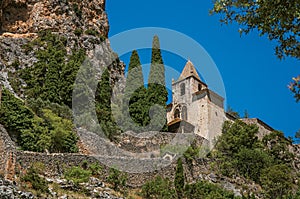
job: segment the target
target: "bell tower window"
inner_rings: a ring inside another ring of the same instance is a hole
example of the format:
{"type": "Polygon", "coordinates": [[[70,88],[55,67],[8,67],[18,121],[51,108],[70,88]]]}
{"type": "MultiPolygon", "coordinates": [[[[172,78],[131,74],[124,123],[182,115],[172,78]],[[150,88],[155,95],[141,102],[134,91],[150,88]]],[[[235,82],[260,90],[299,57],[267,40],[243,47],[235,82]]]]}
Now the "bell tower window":
{"type": "Polygon", "coordinates": [[[181,96],[184,95],[185,95],[185,83],[182,83],[180,86],[180,92],[181,96]]]}

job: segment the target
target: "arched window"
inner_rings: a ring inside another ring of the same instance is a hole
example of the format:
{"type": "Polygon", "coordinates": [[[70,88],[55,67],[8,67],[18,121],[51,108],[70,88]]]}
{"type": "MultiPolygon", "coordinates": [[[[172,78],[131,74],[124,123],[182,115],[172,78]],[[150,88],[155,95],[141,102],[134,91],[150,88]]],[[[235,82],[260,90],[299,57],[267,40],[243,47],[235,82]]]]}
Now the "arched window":
{"type": "Polygon", "coordinates": [[[179,109],[176,109],[174,113],[174,119],[179,118],[180,118],[180,113],[179,109]]]}
{"type": "Polygon", "coordinates": [[[180,86],[180,92],[181,90],[180,94],[181,92],[181,96],[185,94],[185,83],[182,83],[180,86]]]}
{"type": "Polygon", "coordinates": [[[183,120],[187,120],[187,109],[184,105],[182,108],[182,118],[183,120]]]}

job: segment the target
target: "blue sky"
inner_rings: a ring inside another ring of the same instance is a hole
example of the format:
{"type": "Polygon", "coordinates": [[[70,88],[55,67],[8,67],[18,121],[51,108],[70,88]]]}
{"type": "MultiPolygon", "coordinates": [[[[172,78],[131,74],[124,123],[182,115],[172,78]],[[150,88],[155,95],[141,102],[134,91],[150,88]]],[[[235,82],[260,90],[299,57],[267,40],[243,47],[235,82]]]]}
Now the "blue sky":
{"type": "MultiPolygon", "coordinates": [[[[210,16],[209,11],[212,7],[212,1],[192,0],[180,1],[162,0],[143,1],[139,0],[117,1],[112,1],[108,0],[106,5],[110,26],[109,37],[124,31],[136,28],[149,27],[158,27],[171,29],[182,33],[197,41],[208,53],[218,68],[222,77],[226,91],[227,104],[243,115],[246,108],[251,117],[255,117],[259,118],[276,129],[283,131],[286,136],[293,136],[296,131],[300,129],[300,119],[299,115],[300,103],[296,103],[287,86],[292,77],[299,75],[299,68],[300,61],[292,58],[287,58],[281,61],[274,55],[274,48],[276,44],[270,41],[265,37],[259,37],[257,33],[253,32],[248,35],[240,37],[237,24],[226,25],[221,25],[219,21],[219,16],[214,15],[210,16]]],[[[177,70],[181,71],[184,66],[186,59],[164,52],[163,56],[165,64],[173,67],[177,70]]],[[[146,64],[150,62],[151,55],[150,49],[139,50],[142,64],[146,64]]],[[[121,55],[121,59],[128,65],[129,58],[129,54],[121,55]]],[[[111,43],[113,49],[116,44],[111,43]]],[[[148,43],[152,42],[151,36],[148,43]]],[[[161,39],[162,46],[164,41],[161,39]]]]}

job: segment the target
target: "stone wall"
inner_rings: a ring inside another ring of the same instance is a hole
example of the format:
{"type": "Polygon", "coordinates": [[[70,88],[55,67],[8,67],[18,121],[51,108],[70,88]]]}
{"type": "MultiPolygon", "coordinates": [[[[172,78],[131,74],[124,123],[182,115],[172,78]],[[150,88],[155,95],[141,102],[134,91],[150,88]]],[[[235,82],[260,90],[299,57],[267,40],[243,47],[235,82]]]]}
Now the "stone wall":
{"type": "MultiPolygon", "coordinates": [[[[105,181],[107,176],[109,175],[109,168],[107,165],[107,161],[112,163],[117,162],[121,159],[112,157],[101,157],[73,154],[50,154],[38,153],[22,152],[18,151],[16,157],[16,172],[23,172],[30,167],[31,164],[35,162],[41,162],[46,165],[46,170],[45,172],[48,177],[62,176],[65,170],[71,166],[76,166],[80,165],[85,161],[89,163],[93,163],[98,162],[102,167],[102,175],[99,179],[105,181]],[[102,164],[105,159],[106,164],[102,164]]],[[[183,158],[183,164],[185,177],[185,181],[188,183],[194,182],[198,180],[206,180],[214,183],[218,183],[226,189],[233,191],[237,195],[241,196],[244,190],[246,190],[255,193],[259,192],[260,187],[254,183],[242,178],[229,178],[215,174],[211,166],[211,160],[200,158],[188,164],[183,158]]],[[[154,179],[158,176],[169,179],[169,180],[174,181],[177,163],[178,162],[174,160],[171,164],[152,171],[139,173],[137,169],[136,172],[125,172],[123,173],[127,173],[127,185],[133,188],[137,188],[140,187],[147,182],[154,179]]],[[[132,171],[136,168],[133,166],[139,167],[143,166],[147,168],[147,164],[155,159],[150,159],[132,163],[129,159],[124,161],[124,164],[129,164],[130,167],[134,167],[132,171]],[[138,165],[131,165],[136,164],[138,165]]]]}
{"type": "Polygon", "coordinates": [[[12,176],[9,176],[11,172],[13,160],[14,155],[15,151],[15,145],[13,141],[11,139],[5,128],[1,125],[0,126],[0,175],[1,175],[6,178],[10,178],[12,176]]]}
{"type": "Polygon", "coordinates": [[[242,121],[249,125],[253,124],[257,125],[258,129],[258,133],[257,135],[259,139],[261,139],[266,135],[270,134],[270,133],[275,130],[274,129],[264,122],[257,118],[243,118],[242,121]]]}
{"type": "Polygon", "coordinates": [[[85,149],[89,150],[89,154],[93,154],[98,156],[121,157],[146,158],[162,157],[167,150],[167,149],[179,147],[188,147],[195,140],[199,143],[203,143],[204,139],[201,137],[192,133],[188,133],[182,134],[178,133],[158,132],[148,132],[137,134],[133,132],[128,132],[121,134],[118,138],[118,143],[112,143],[107,139],[103,138],[96,134],[80,128],[78,132],[82,143],[85,149]]]}
{"type": "MultiPolygon", "coordinates": [[[[109,169],[112,167],[116,168],[126,173],[128,178],[127,185],[133,187],[140,187],[146,182],[154,179],[158,176],[172,180],[174,180],[178,157],[169,161],[162,158],[145,158],[121,157],[94,155],[70,154],[52,154],[18,151],[4,128],[0,125],[0,155],[1,159],[0,164],[0,170],[5,178],[14,181],[19,173],[23,173],[35,162],[41,162],[46,166],[45,174],[50,177],[62,176],[65,170],[70,167],[80,165],[84,162],[91,163],[99,163],[103,169],[102,181],[109,175],[109,169]]],[[[260,189],[258,186],[245,180],[240,178],[234,179],[228,179],[214,174],[210,164],[212,160],[204,158],[200,158],[188,163],[183,158],[183,163],[186,182],[193,182],[199,179],[207,180],[213,183],[219,183],[227,189],[234,191],[236,195],[240,195],[242,191],[242,186],[254,192],[260,189]]],[[[168,142],[174,135],[176,141],[176,135],[168,133],[163,133],[152,138],[153,146],[147,146],[150,148],[144,148],[145,146],[134,148],[129,147],[129,150],[136,152],[150,149],[157,144],[168,142]]],[[[128,139],[137,141],[144,138],[126,134],[124,136],[124,140],[128,139]]],[[[197,144],[199,145],[205,141],[196,138],[197,144]]]]}

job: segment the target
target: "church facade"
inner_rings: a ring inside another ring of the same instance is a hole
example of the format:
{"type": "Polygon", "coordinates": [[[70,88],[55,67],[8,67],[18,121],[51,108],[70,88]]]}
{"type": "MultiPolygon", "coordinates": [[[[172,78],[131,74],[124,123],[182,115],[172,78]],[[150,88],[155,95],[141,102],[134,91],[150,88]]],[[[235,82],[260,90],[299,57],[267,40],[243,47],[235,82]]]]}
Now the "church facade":
{"type": "Polygon", "coordinates": [[[185,66],[178,80],[172,80],[172,103],[168,105],[167,114],[167,119],[169,128],[172,132],[183,133],[188,133],[192,132],[205,138],[209,140],[221,133],[223,124],[226,119],[226,115],[224,109],[224,98],[219,95],[208,88],[208,87],[200,78],[192,62],[188,61],[185,66]]]}
{"type": "MultiPolygon", "coordinates": [[[[167,119],[169,130],[175,133],[194,133],[210,141],[212,141],[222,133],[222,129],[223,123],[227,120],[233,120],[237,119],[224,111],[224,98],[213,91],[201,80],[192,62],[188,61],[183,69],[181,74],[178,80],[172,80],[172,102],[167,107],[167,119]]],[[[243,121],[247,123],[256,124],[259,128],[259,133],[262,136],[274,130],[265,123],[257,118],[249,119],[243,119],[243,121]]]]}

